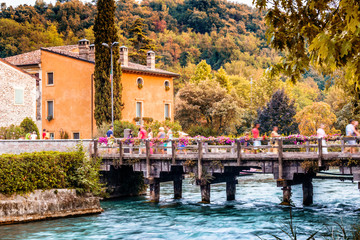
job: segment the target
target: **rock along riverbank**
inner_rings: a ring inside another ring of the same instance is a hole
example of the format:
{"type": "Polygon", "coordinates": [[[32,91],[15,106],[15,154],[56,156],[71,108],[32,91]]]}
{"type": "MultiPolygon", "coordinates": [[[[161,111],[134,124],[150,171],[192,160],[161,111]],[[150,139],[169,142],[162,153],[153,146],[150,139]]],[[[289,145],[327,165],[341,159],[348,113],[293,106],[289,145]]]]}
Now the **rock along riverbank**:
{"type": "Polygon", "coordinates": [[[32,193],[20,195],[7,196],[0,194],[0,225],[26,222],[57,218],[101,213],[103,210],[100,206],[100,198],[92,196],[91,194],[78,195],[74,189],[52,189],[50,190],[36,190],[32,193]]]}

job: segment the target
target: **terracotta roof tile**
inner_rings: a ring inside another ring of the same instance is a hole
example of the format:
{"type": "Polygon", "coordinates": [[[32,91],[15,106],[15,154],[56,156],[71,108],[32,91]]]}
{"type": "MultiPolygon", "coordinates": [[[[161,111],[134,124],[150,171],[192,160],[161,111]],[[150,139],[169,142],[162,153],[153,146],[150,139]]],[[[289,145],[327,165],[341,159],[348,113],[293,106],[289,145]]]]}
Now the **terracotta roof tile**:
{"type": "MultiPolygon", "coordinates": [[[[20,66],[25,65],[39,64],[41,56],[41,50],[36,50],[34,51],[5,58],[6,60],[14,65],[20,66]]],[[[79,57],[78,45],[68,45],[64,46],[51,47],[41,48],[43,50],[67,56],[94,63],[94,62],[79,57]]],[[[171,72],[160,69],[151,69],[144,65],[129,62],[127,67],[121,66],[123,71],[134,71],[150,73],[156,74],[167,75],[173,77],[178,77],[179,75],[171,72]]]]}

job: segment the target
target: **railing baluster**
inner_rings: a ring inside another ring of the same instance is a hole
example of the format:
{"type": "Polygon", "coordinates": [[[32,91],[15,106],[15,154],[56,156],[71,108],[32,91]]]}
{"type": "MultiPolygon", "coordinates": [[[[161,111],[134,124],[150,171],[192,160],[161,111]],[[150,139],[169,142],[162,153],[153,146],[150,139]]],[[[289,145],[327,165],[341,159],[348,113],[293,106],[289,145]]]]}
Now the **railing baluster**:
{"type": "Polygon", "coordinates": [[[200,179],[201,181],[202,175],[202,166],[203,150],[203,142],[200,140],[197,141],[198,145],[198,179],[200,179]]]}
{"type": "Polygon", "coordinates": [[[279,179],[283,179],[284,175],[283,177],[283,140],[284,139],[280,138],[278,140],[278,162],[279,166],[278,167],[279,175],[279,179]]]}
{"type": "Polygon", "coordinates": [[[237,148],[237,166],[240,166],[241,164],[242,157],[241,154],[241,143],[240,139],[238,139],[236,140],[237,148]]]}
{"type": "Polygon", "coordinates": [[[322,138],[318,138],[318,166],[321,167],[322,167],[323,164],[322,163],[323,156],[322,147],[322,138]]]}
{"type": "Polygon", "coordinates": [[[172,164],[175,165],[176,163],[176,147],[177,141],[175,140],[171,140],[172,152],[172,164]]]}
{"type": "Polygon", "coordinates": [[[148,179],[150,176],[151,167],[150,158],[150,141],[148,140],[145,141],[146,153],[146,168],[147,173],[146,175],[148,179]]]}
{"type": "Polygon", "coordinates": [[[344,153],[345,149],[345,143],[343,139],[341,141],[341,152],[344,153]]]}
{"type": "Polygon", "coordinates": [[[120,165],[124,164],[123,163],[123,143],[121,139],[118,140],[119,148],[119,157],[120,165]]]}

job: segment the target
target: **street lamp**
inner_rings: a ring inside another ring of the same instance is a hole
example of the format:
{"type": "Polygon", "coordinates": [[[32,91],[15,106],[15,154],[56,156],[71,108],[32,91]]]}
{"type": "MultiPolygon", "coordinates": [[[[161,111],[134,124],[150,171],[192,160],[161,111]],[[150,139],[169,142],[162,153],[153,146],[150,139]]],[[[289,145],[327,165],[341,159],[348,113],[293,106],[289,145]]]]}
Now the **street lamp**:
{"type": "Polygon", "coordinates": [[[119,45],[119,42],[114,42],[110,44],[110,46],[106,43],[102,43],[102,45],[110,49],[111,57],[111,68],[110,72],[111,90],[111,110],[112,118],[111,116],[112,122],[112,126],[114,126],[114,112],[113,95],[113,47],[115,47],[119,45]]]}

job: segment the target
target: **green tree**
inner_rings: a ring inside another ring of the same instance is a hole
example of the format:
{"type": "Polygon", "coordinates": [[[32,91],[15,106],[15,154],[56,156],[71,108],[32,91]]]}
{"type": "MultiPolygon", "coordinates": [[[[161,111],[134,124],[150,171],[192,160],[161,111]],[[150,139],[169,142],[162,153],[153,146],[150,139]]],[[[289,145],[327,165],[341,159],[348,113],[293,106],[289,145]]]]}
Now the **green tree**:
{"type": "Polygon", "coordinates": [[[144,33],[144,28],[147,24],[144,24],[144,19],[140,18],[137,18],[132,25],[129,30],[130,39],[129,40],[131,43],[134,49],[133,51],[129,53],[129,57],[130,57],[132,61],[142,64],[146,65],[147,52],[150,50],[155,50],[156,46],[154,45],[153,40],[146,36],[145,31],[144,33]]]}
{"type": "Polygon", "coordinates": [[[29,133],[33,133],[31,132],[35,131],[39,139],[40,137],[40,136],[38,128],[34,121],[31,118],[27,117],[20,123],[20,127],[24,130],[22,131],[26,134],[29,133]]]}
{"type": "Polygon", "coordinates": [[[294,118],[296,114],[296,109],[294,105],[294,101],[290,101],[290,100],[283,89],[275,92],[270,100],[264,108],[258,110],[258,118],[257,122],[261,124],[260,128],[261,132],[268,133],[272,131],[272,126],[279,126],[279,132],[286,135],[293,134],[298,132],[298,126],[294,118]]]}
{"type": "Polygon", "coordinates": [[[194,75],[191,77],[190,82],[193,83],[199,83],[202,81],[208,80],[212,80],[213,77],[211,71],[211,66],[207,64],[205,60],[202,60],[196,67],[194,75]]]}
{"type": "MultiPolygon", "coordinates": [[[[99,126],[104,122],[111,122],[111,94],[110,71],[110,50],[101,44],[106,42],[110,46],[113,42],[117,42],[119,38],[117,34],[117,29],[115,25],[115,4],[114,0],[97,0],[97,6],[98,12],[95,21],[94,29],[96,54],[95,55],[95,71],[94,75],[95,85],[95,113],[94,113],[97,126],[99,126]]],[[[119,48],[114,46],[113,51],[114,72],[113,70],[114,100],[114,119],[117,120],[121,119],[121,110],[122,106],[121,99],[122,93],[122,88],[120,80],[121,74],[120,64],[118,64],[119,56],[119,48]]]]}
{"type": "Polygon", "coordinates": [[[188,129],[194,125],[204,125],[213,128],[218,134],[227,133],[235,133],[235,126],[239,125],[241,119],[240,118],[241,110],[237,95],[233,93],[228,94],[226,89],[222,88],[216,81],[206,80],[198,83],[199,84],[191,83],[187,85],[179,91],[176,97],[176,101],[175,110],[176,114],[175,118],[180,122],[184,129],[188,129]]]}
{"type": "Polygon", "coordinates": [[[225,70],[221,67],[215,74],[215,79],[218,83],[219,81],[220,86],[224,88],[229,92],[231,91],[232,87],[229,76],[227,74],[225,70]]]}
{"type": "Polygon", "coordinates": [[[260,10],[266,9],[267,13],[265,19],[268,26],[268,38],[271,46],[285,53],[286,55],[282,62],[276,65],[272,69],[273,74],[280,72],[285,73],[295,80],[300,78],[301,74],[312,65],[322,69],[326,73],[333,73],[338,69],[346,71],[345,79],[347,83],[351,87],[350,92],[357,98],[354,102],[358,113],[360,109],[359,101],[360,99],[360,60],[359,56],[360,52],[360,2],[357,0],[351,0],[335,1],[329,0],[307,1],[283,0],[285,1],[271,0],[258,0],[254,2],[260,10]]]}

